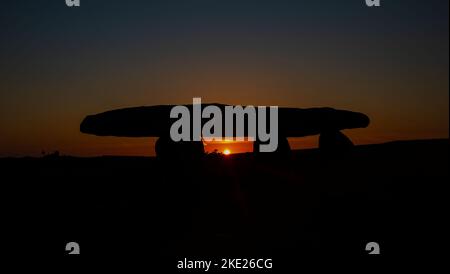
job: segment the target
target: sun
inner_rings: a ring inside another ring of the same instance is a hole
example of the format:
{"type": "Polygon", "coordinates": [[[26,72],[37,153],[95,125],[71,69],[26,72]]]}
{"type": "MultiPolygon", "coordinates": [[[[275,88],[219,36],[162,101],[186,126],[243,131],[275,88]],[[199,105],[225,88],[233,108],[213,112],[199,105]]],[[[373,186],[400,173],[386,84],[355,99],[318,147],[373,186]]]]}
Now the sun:
{"type": "Polygon", "coordinates": [[[223,152],[224,155],[230,155],[231,153],[232,152],[228,149],[225,149],[223,152]]]}

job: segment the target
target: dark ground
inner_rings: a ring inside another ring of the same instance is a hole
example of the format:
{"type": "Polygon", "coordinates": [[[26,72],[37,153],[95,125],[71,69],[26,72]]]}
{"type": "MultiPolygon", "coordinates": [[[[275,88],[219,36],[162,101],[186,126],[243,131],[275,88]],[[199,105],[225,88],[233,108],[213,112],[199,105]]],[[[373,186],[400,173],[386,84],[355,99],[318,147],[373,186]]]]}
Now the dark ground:
{"type": "Polygon", "coordinates": [[[273,269],[296,267],[309,258],[327,259],[338,257],[361,260],[371,258],[364,249],[367,242],[374,241],[380,244],[381,254],[377,259],[413,258],[433,254],[439,244],[438,228],[442,220],[440,190],[448,181],[448,140],[430,140],[401,142],[356,147],[351,153],[333,157],[323,157],[318,150],[295,151],[291,160],[254,158],[250,153],[224,158],[210,156],[202,161],[164,163],[152,158],[112,157],[86,158],[62,157],[32,158],[1,158],[3,226],[8,230],[3,235],[3,250],[12,256],[68,260],[68,263],[90,262],[141,264],[150,269],[176,270],[177,260],[189,259],[248,258],[273,258],[273,269]],[[65,245],[69,240],[80,243],[81,256],[66,255],[65,245]]]}

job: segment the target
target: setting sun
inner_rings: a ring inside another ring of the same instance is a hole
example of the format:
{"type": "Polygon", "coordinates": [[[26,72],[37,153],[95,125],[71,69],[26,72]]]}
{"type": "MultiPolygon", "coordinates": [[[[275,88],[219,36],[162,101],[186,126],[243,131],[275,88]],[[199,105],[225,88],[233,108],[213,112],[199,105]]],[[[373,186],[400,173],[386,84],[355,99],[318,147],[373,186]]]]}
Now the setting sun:
{"type": "Polygon", "coordinates": [[[205,148],[205,152],[208,153],[220,152],[224,155],[236,154],[243,153],[252,152],[253,150],[253,142],[243,141],[245,142],[239,141],[231,141],[233,140],[227,141],[224,140],[220,141],[204,141],[205,148]]]}

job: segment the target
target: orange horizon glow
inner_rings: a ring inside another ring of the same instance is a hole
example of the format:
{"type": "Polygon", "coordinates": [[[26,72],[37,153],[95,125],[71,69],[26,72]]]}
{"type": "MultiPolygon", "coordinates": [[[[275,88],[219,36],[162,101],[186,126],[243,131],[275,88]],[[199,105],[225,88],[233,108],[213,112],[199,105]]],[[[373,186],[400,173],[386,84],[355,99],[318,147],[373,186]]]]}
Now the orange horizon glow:
{"type": "Polygon", "coordinates": [[[224,154],[225,155],[252,152],[253,150],[253,142],[249,141],[241,141],[227,140],[224,140],[220,141],[203,141],[205,150],[206,154],[207,153],[219,152],[224,154]]]}

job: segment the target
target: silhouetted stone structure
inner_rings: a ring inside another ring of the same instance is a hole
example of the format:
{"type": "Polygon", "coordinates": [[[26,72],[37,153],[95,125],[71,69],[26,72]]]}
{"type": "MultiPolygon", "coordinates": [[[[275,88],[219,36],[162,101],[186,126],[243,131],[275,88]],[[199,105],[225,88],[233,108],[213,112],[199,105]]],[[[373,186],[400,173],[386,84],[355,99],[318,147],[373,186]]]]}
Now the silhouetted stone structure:
{"type": "MultiPolygon", "coordinates": [[[[205,153],[202,142],[173,142],[169,136],[171,124],[177,119],[171,119],[169,114],[174,105],[160,105],[158,106],[148,106],[120,109],[87,116],[80,125],[80,132],[102,136],[133,137],[160,137],[156,144],[156,152],[158,157],[163,158],[181,157],[196,158],[205,153]]],[[[364,128],[368,126],[370,122],[369,118],[365,114],[344,110],[338,110],[331,108],[313,108],[305,109],[280,107],[278,111],[279,143],[276,153],[282,155],[289,155],[290,149],[287,137],[301,137],[320,134],[319,147],[327,151],[341,151],[353,146],[351,140],[340,131],[344,129],[364,128]]],[[[224,114],[226,105],[221,104],[202,104],[202,109],[211,105],[218,106],[224,114]]],[[[258,153],[258,139],[253,150],[258,153]]],[[[192,105],[184,105],[190,109],[192,114],[192,105]]],[[[208,119],[202,119],[202,126],[208,119]]],[[[224,124],[225,114],[221,116],[224,124]]]]}

